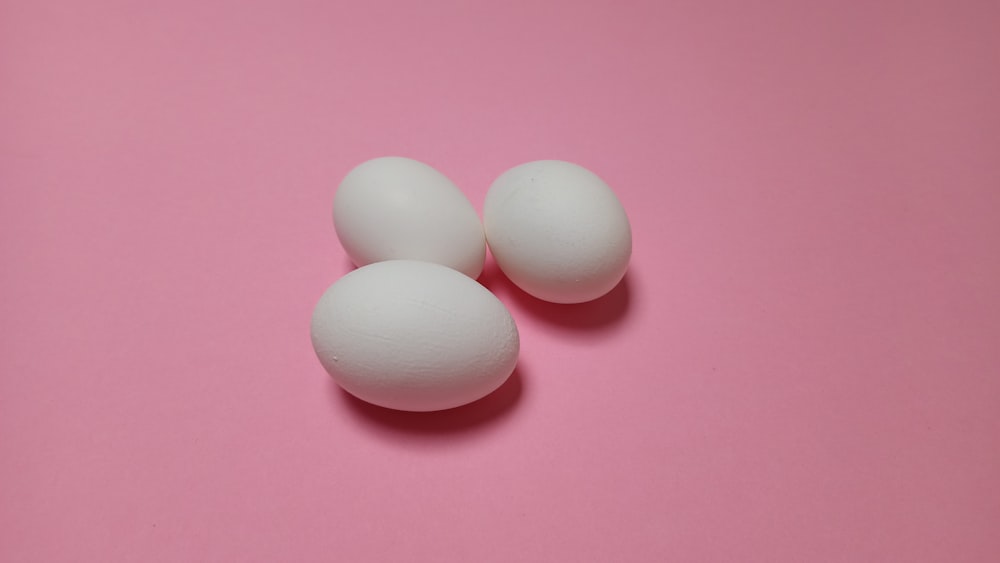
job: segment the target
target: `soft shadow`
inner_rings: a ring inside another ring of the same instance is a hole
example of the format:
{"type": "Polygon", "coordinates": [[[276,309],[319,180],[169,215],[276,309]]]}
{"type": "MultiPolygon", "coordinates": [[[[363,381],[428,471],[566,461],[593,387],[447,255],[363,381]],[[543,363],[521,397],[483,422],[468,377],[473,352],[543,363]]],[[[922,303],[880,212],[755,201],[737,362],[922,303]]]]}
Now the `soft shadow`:
{"type": "Polygon", "coordinates": [[[593,301],[576,304],[555,304],[538,299],[518,288],[500,269],[492,258],[487,263],[478,281],[507,303],[514,303],[518,308],[526,311],[533,316],[551,324],[570,329],[585,330],[594,330],[610,328],[625,319],[629,311],[631,298],[630,278],[633,274],[629,271],[617,286],[607,294],[593,301]]]}
{"type": "Polygon", "coordinates": [[[374,405],[361,400],[343,390],[331,379],[329,383],[332,401],[347,409],[359,422],[377,429],[395,433],[414,435],[447,435],[485,429],[494,425],[507,416],[512,413],[524,394],[523,367],[519,364],[505,383],[489,395],[470,404],[442,411],[424,412],[413,412],[394,410],[374,405]]]}
{"type": "Polygon", "coordinates": [[[354,263],[349,257],[345,257],[343,262],[342,275],[345,275],[359,268],[354,263]]]}

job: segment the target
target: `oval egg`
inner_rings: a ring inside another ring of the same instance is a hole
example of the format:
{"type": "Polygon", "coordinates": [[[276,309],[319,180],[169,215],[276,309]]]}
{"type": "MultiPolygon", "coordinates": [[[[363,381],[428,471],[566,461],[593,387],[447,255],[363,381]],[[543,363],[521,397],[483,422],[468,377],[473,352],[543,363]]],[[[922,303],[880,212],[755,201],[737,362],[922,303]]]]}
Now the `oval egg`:
{"type": "Polygon", "coordinates": [[[311,322],[312,343],[322,365],[343,389],[362,400],[388,408],[411,411],[435,411],[459,406],[486,396],[505,382],[515,368],[519,349],[518,331],[508,310],[495,296],[477,282],[453,269],[433,263],[405,260],[390,260],[371,264],[350,272],[328,288],[316,305],[311,322]]]}
{"type": "Polygon", "coordinates": [[[429,165],[404,157],[381,157],[364,162],[348,173],[339,186],[334,198],[333,219],[337,235],[349,257],[358,266],[391,259],[409,259],[433,262],[451,267],[475,279],[482,272],[486,247],[482,224],[473,206],[463,193],[445,176],[429,165]]]}
{"type": "Polygon", "coordinates": [[[486,196],[483,216],[488,245],[498,265],[514,284],[535,297],[555,303],[581,303],[601,297],[615,287],[624,276],[630,259],[632,243],[630,223],[622,205],[610,187],[597,175],[578,165],[563,161],[548,160],[525,163],[506,171],[493,182],[486,196]]]}

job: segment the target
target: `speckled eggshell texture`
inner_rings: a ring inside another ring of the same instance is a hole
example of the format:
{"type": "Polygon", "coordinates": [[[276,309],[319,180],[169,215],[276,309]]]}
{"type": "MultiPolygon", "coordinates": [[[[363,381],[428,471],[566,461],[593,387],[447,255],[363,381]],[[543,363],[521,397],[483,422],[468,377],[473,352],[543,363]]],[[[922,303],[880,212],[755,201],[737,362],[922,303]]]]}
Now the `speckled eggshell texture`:
{"type": "Polygon", "coordinates": [[[329,287],[315,307],[311,325],[312,344],[322,365],[340,386],[360,399],[388,408],[411,411],[431,411],[452,408],[474,401],[492,392],[505,382],[516,365],[519,348],[517,328],[508,310],[493,294],[469,277],[442,265],[419,261],[394,260],[374,263],[349,273],[329,287]]]}
{"type": "Polygon", "coordinates": [[[517,286],[537,298],[556,303],[579,303],[593,300],[606,294],[620,282],[626,272],[631,254],[632,241],[630,224],[624,209],[614,192],[601,178],[583,167],[565,161],[545,160],[519,165],[505,172],[494,181],[487,194],[484,209],[484,224],[489,247],[500,268],[517,286]]]}

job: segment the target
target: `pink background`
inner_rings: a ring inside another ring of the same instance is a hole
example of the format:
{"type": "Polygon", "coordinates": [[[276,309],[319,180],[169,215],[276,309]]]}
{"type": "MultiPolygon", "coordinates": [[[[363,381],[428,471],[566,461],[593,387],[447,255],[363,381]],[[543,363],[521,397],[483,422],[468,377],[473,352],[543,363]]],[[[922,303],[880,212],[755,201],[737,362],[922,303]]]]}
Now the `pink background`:
{"type": "Polygon", "coordinates": [[[0,560],[6,561],[811,561],[999,561],[1000,551],[1000,9],[995,2],[621,2],[240,2],[0,1],[0,560]],[[488,183],[509,166],[543,157],[573,160],[599,173],[617,190],[634,223],[635,253],[627,281],[603,301],[570,308],[541,304],[518,292],[491,268],[482,280],[509,305],[522,331],[522,359],[516,377],[488,399],[463,409],[430,415],[401,414],[367,406],[340,393],[315,360],[308,338],[309,315],[321,292],[349,267],[331,228],[330,205],[337,182],[354,164],[381,154],[426,160],[454,179],[480,210],[488,183]]]}

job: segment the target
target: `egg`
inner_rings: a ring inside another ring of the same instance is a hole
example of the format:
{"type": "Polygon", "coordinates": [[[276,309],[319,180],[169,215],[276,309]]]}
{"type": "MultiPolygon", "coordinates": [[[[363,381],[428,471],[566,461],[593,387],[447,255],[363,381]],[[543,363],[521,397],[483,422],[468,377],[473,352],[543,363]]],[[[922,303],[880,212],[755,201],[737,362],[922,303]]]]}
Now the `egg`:
{"type": "Polygon", "coordinates": [[[311,338],[316,353],[323,367],[344,390],[365,401],[388,408],[409,411],[435,411],[459,406],[486,396],[504,383],[515,368],[519,350],[519,337],[515,323],[506,307],[488,290],[471,278],[443,265],[413,260],[390,260],[371,264],[352,271],[331,285],[316,304],[311,321],[311,338]]]}
{"type": "Polygon", "coordinates": [[[401,157],[381,157],[364,162],[349,172],[340,184],[334,196],[333,219],[336,233],[348,256],[358,266],[391,259],[409,259],[433,262],[453,268],[474,279],[481,275],[486,249],[482,224],[472,204],[452,181],[431,166],[415,160],[401,157]]]}
{"type": "Polygon", "coordinates": [[[581,303],[601,297],[614,288],[625,275],[631,255],[632,244],[631,227],[624,208],[611,188],[597,175],[576,164],[554,160],[544,160],[523,164],[507,170],[494,181],[487,193],[483,215],[488,245],[499,267],[511,281],[526,292],[542,300],[558,303],[581,303]]]}

